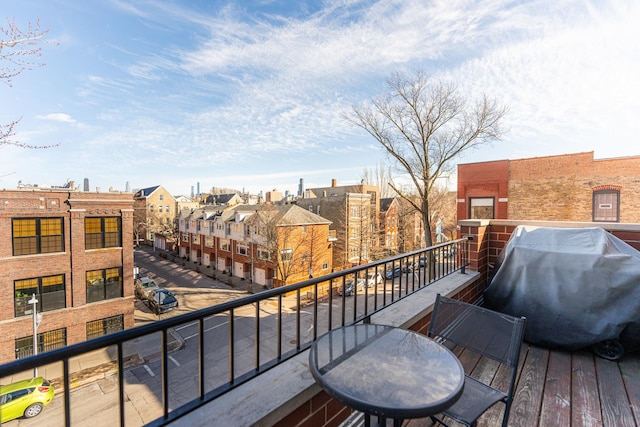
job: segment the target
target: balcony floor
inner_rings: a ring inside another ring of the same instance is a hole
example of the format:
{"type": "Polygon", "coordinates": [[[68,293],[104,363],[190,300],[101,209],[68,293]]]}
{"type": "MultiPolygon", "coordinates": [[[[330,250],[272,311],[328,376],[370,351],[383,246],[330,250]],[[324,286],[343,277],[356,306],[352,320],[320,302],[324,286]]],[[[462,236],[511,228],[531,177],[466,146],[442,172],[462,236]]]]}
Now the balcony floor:
{"type": "MultiPolygon", "coordinates": [[[[522,349],[517,387],[510,415],[509,426],[538,426],[542,427],[555,426],[600,426],[604,427],[621,426],[640,427],[640,353],[629,354],[615,363],[595,356],[589,349],[572,353],[545,349],[525,343],[522,349]]],[[[458,355],[466,370],[474,377],[500,379],[500,374],[496,375],[495,365],[463,353],[458,355]]],[[[492,427],[501,425],[502,404],[498,404],[478,420],[478,426],[492,427]]],[[[433,425],[428,419],[406,421],[405,427],[424,427],[433,425]]]]}

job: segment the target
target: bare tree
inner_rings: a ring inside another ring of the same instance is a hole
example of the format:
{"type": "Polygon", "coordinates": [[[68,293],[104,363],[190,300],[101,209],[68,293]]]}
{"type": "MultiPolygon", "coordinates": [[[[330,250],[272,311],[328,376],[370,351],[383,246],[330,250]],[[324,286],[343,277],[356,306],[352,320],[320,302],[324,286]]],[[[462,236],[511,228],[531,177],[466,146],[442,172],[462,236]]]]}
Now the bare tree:
{"type": "Polygon", "coordinates": [[[390,185],[399,196],[409,202],[421,214],[424,225],[425,242],[428,247],[432,244],[432,230],[429,195],[437,181],[451,172],[455,166],[453,160],[466,150],[499,140],[503,132],[500,123],[509,110],[484,96],[475,102],[469,102],[458,94],[455,85],[439,81],[431,81],[424,72],[418,71],[414,76],[409,77],[396,73],[388,81],[390,93],[383,97],[372,99],[372,106],[354,107],[350,114],[345,114],[346,121],[363,129],[379,142],[393,161],[402,175],[407,177],[412,185],[404,188],[391,180],[390,185]],[[419,194],[418,200],[410,196],[413,190],[419,194]]]}
{"type": "Polygon", "coordinates": [[[290,280],[297,281],[306,279],[322,271],[322,261],[328,261],[330,252],[326,233],[321,232],[322,227],[329,227],[325,224],[312,224],[304,225],[288,219],[286,215],[289,209],[298,207],[294,205],[277,206],[273,205],[263,205],[251,220],[251,225],[257,227],[260,246],[267,250],[277,272],[278,279],[284,284],[289,284],[290,280]]]}
{"type": "MultiPolygon", "coordinates": [[[[7,20],[7,26],[0,26],[0,76],[0,80],[11,87],[13,79],[26,70],[30,70],[35,67],[39,67],[44,65],[39,59],[41,55],[42,43],[49,30],[41,30],[39,19],[35,25],[29,22],[27,31],[21,30],[13,21],[7,20]]],[[[15,134],[14,128],[22,118],[18,118],[6,124],[0,124],[0,145],[12,145],[24,148],[48,148],[58,145],[40,146],[34,146],[14,140],[15,134]]]]}
{"type": "Polygon", "coordinates": [[[379,187],[380,191],[380,198],[389,198],[395,195],[388,183],[392,181],[389,169],[382,163],[380,163],[375,168],[369,169],[364,169],[362,176],[362,181],[364,185],[370,185],[379,187]]]}

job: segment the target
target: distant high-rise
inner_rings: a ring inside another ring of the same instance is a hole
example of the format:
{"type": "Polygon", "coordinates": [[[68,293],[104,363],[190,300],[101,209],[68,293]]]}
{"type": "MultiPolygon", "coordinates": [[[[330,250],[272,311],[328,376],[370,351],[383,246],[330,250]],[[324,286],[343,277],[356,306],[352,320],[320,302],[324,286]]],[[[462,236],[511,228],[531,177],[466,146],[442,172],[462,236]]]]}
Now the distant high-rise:
{"type": "Polygon", "coordinates": [[[84,178],[84,185],[83,190],[86,192],[88,192],[90,187],[89,186],[89,180],[88,178],[84,178]]]}
{"type": "Polygon", "coordinates": [[[301,177],[298,188],[298,197],[302,197],[304,193],[304,181],[301,177]]]}
{"type": "Polygon", "coordinates": [[[195,197],[194,196],[194,186],[191,186],[191,198],[195,197]]]}
{"type": "Polygon", "coordinates": [[[126,187],[125,191],[127,192],[131,192],[130,182],[128,180],[126,183],[126,187]]]}
{"type": "Polygon", "coordinates": [[[196,195],[199,197],[201,193],[200,192],[200,182],[197,182],[197,191],[196,195]]]}

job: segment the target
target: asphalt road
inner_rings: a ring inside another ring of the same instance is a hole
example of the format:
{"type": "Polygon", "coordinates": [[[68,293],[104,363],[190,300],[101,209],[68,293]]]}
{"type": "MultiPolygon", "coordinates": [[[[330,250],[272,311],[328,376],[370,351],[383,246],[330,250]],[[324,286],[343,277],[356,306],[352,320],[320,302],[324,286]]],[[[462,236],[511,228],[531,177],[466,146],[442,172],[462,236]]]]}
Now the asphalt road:
{"type": "MultiPolygon", "coordinates": [[[[296,311],[284,310],[281,318],[282,338],[280,351],[277,347],[278,314],[277,307],[263,302],[257,314],[254,306],[235,311],[231,328],[229,315],[218,315],[205,319],[203,323],[204,338],[205,392],[226,384],[229,379],[229,344],[233,342],[234,372],[236,376],[252,370],[257,362],[261,364],[276,358],[278,351],[286,352],[297,347],[299,335],[301,343],[310,342],[314,337],[313,308],[301,309],[299,321],[296,311]]],[[[179,302],[179,308],[160,316],[173,316],[245,296],[248,293],[159,257],[147,250],[135,250],[135,261],[141,275],[151,276],[161,287],[169,289],[175,294],[179,302]]],[[[146,424],[162,416],[161,363],[159,358],[150,358],[146,363],[127,369],[124,373],[126,426],[137,426],[146,424]]],[[[168,359],[169,392],[168,397],[169,408],[175,408],[197,398],[198,386],[198,348],[199,344],[197,323],[191,321],[174,329],[185,343],[180,349],[169,354],[168,359]]],[[[119,418],[117,376],[112,375],[71,391],[71,420],[73,426],[113,426],[119,418]]],[[[9,421],[6,426],[64,425],[63,418],[64,398],[58,394],[49,406],[37,418],[9,421]]],[[[354,318],[354,302],[359,301],[357,311],[363,311],[364,295],[360,294],[356,297],[335,297],[331,305],[333,326],[354,318]]],[[[140,301],[136,301],[136,325],[159,319],[140,301]]],[[[329,302],[318,304],[318,335],[327,331],[329,302]]],[[[160,334],[144,339],[147,354],[160,353],[160,334]]],[[[419,277],[415,274],[394,280],[394,288],[406,286],[407,278],[412,281],[419,277]]],[[[376,296],[370,287],[367,303],[371,309],[375,298],[381,299],[383,295],[381,288],[376,296]]],[[[390,298],[391,281],[387,281],[386,298],[390,298]]]]}

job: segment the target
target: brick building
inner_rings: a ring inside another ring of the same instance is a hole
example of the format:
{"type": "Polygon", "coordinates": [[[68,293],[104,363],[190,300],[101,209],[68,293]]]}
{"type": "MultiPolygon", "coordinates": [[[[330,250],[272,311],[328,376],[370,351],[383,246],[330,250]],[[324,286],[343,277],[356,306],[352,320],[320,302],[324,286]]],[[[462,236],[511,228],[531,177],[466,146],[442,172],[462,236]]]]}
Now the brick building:
{"type": "Polygon", "coordinates": [[[593,152],[510,160],[505,160],[458,165],[458,181],[457,210],[458,220],[471,219],[495,219],[638,223],[640,219],[640,156],[604,159],[594,159],[593,152]]]}
{"type": "Polygon", "coordinates": [[[398,231],[399,203],[396,198],[384,198],[380,200],[380,223],[379,227],[381,235],[382,245],[385,249],[388,255],[397,253],[398,245],[398,231]]]}
{"type": "Polygon", "coordinates": [[[250,280],[254,283],[270,288],[298,282],[307,278],[329,273],[332,269],[332,240],[329,234],[330,221],[295,205],[266,205],[237,205],[232,207],[206,206],[190,212],[182,212],[179,221],[180,238],[179,255],[184,258],[232,276],[250,280]]]}
{"type": "Polygon", "coordinates": [[[295,201],[300,207],[330,220],[331,224],[331,230],[336,234],[336,240],[333,251],[333,264],[336,269],[346,268],[368,262],[375,258],[380,249],[380,190],[377,186],[361,184],[355,185],[338,186],[337,181],[333,179],[330,187],[311,188],[304,191],[304,197],[295,201]]]}
{"type": "Polygon", "coordinates": [[[176,223],[179,207],[175,198],[161,185],[158,185],[138,190],[134,195],[134,231],[136,242],[145,241],[151,244],[154,240],[155,233],[159,233],[172,238],[176,231],[176,223]]]}
{"type": "Polygon", "coordinates": [[[131,193],[99,193],[57,189],[0,190],[0,319],[0,363],[27,356],[33,353],[33,305],[29,303],[34,293],[37,300],[36,311],[42,315],[37,334],[39,352],[84,341],[88,339],[134,326],[133,266],[133,201],[131,193]]]}

